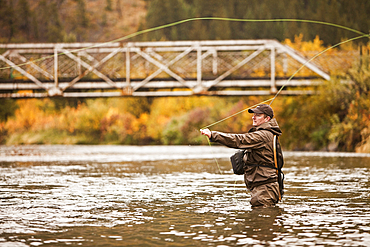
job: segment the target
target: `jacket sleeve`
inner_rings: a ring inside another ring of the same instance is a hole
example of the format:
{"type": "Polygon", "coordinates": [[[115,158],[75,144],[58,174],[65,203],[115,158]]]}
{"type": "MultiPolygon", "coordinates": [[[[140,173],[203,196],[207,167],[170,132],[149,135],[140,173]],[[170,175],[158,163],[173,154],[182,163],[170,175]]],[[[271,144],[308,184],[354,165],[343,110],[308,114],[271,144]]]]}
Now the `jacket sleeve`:
{"type": "Polygon", "coordinates": [[[241,134],[233,134],[225,133],[214,131],[211,132],[211,136],[210,141],[215,142],[217,142],[221,144],[231,148],[250,149],[256,149],[261,148],[266,146],[266,144],[272,137],[269,136],[269,131],[265,131],[261,130],[263,131],[257,131],[249,133],[241,134]]]}

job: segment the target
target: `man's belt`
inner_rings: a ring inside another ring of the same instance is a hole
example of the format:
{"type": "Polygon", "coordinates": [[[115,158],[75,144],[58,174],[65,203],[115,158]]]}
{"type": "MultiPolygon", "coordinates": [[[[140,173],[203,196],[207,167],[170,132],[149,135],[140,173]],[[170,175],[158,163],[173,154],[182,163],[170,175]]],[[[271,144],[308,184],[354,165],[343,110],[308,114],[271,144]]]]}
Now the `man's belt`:
{"type": "Polygon", "coordinates": [[[257,187],[263,185],[271,183],[278,182],[278,181],[277,177],[273,177],[275,178],[270,178],[264,181],[249,183],[247,184],[249,185],[248,188],[249,186],[251,191],[252,190],[257,187]]]}

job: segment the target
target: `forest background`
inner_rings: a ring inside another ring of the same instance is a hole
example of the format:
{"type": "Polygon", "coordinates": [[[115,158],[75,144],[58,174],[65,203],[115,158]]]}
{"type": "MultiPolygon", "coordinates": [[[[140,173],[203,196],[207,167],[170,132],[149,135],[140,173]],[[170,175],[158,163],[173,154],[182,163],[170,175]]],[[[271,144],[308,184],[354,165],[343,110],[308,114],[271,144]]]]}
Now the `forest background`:
{"type": "MultiPolygon", "coordinates": [[[[370,20],[367,15],[370,11],[370,1],[364,0],[349,1],[345,0],[227,0],[52,0],[0,0],[0,43],[60,42],[107,42],[138,31],[193,17],[223,17],[253,19],[293,18],[329,22],[349,27],[369,34],[370,20]]],[[[207,144],[207,139],[198,132],[200,128],[267,99],[263,97],[202,97],[152,98],[68,99],[55,98],[18,100],[0,99],[0,143],[9,145],[14,144],[95,144],[168,145],[173,144],[190,145],[207,144]]],[[[281,140],[284,150],[320,150],[370,152],[370,63],[369,56],[370,44],[368,38],[332,49],[331,53],[341,50],[357,50],[359,55],[348,70],[331,71],[331,80],[322,84],[315,96],[278,97],[273,104],[277,119],[284,134],[281,140]]],[[[199,20],[140,35],[132,39],[137,41],[174,40],[276,39],[301,52],[313,52],[318,53],[335,44],[358,35],[347,30],[316,24],[300,22],[241,22],[209,20],[199,20]]],[[[251,125],[251,116],[246,112],[211,128],[225,132],[245,133],[251,125]]]]}

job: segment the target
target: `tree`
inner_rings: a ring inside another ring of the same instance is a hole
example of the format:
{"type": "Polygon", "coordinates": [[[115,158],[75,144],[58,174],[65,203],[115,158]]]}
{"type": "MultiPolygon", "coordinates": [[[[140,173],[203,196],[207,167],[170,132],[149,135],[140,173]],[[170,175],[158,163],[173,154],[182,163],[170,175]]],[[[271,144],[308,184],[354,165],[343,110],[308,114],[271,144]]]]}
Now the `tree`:
{"type": "Polygon", "coordinates": [[[106,5],[105,10],[108,11],[113,11],[112,4],[112,0],[106,0],[106,5]]]}
{"type": "Polygon", "coordinates": [[[14,115],[15,110],[19,107],[18,106],[15,100],[9,99],[1,99],[0,102],[0,122],[7,121],[8,118],[14,115]]]}
{"type": "MultiPolygon", "coordinates": [[[[228,16],[239,19],[242,19],[247,11],[249,4],[246,4],[246,2],[242,0],[231,0],[230,3],[229,13],[228,16]]],[[[231,38],[238,39],[245,39],[245,34],[246,36],[245,29],[245,23],[243,22],[239,22],[235,21],[229,23],[230,28],[230,32],[232,36],[231,38]]]]}
{"type": "Polygon", "coordinates": [[[62,24],[60,20],[56,2],[51,2],[44,0],[42,0],[39,4],[35,11],[36,21],[36,26],[35,35],[37,39],[42,42],[61,42],[63,39],[63,29],[62,24]]]}
{"type": "Polygon", "coordinates": [[[7,0],[0,0],[0,17],[1,15],[0,22],[0,37],[4,38],[5,42],[10,42],[13,37],[14,37],[16,29],[16,22],[14,12],[13,3],[11,0],[9,4],[7,0]]]}
{"type": "MultiPolygon", "coordinates": [[[[154,0],[150,1],[146,18],[146,27],[149,28],[160,26],[171,23],[188,18],[189,16],[189,8],[184,0],[154,0]]],[[[168,28],[161,29],[151,33],[147,35],[147,39],[159,40],[163,39],[168,40],[180,40],[187,39],[188,30],[190,26],[185,24],[181,24],[168,28]]]]}
{"type": "Polygon", "coordinates": [[[18,29],[22,34],[26,36],[27,40],[29,40],[31,35],[31,28],[32,20],[33,16],[31,11],[27,0],[19,0],[16,13],[17,19],[18,24],[17,22],[18,29]]]}
{"type": "Polygon", "coordinates": [[[86,38],[87,30],[89,26],[90,22],[88,16],[87,10],[86,9],[86,5],[84,0],[74,0],[77,4],[77,5],[72,21],[73,25],[72,32],[74,32],[77,38],[77,42],[82,42],[86,38]]]}
{"type": "Polygon", "coordinates": [[[303,34],[305,41],[312,40],[318,35],[323,41],[325,45],[338,43],[341,39],[354,37],[355,33],[338,28],[322,24],[304,23],[299,20],[313,20],[332,23],[353,28],[361,31],[365,33],[369,32],[370,21],[366,14],[370,11],[370,1],[362,0],[355,1],[341,0],[324,0],[320,1],[296,0],[283,0],[279,1],[269,0],[209,0],[205,1],[201,0],[151,0],[148,8],[147,23],[151,23],[149,27],[153,27],[173,22],[185,18],[177,13],[176,4],[181,3],[185,4],[187,11],[187,17],[225,17],[255,20],[278,19],[300,19],[296,22],[292,21],[275,21],[269,22],[249,21],[245,22],[229,21],[203,20],[185,24],[186,32],[178,32],[178,27],[172,27],[163,32],[156,32],[156,36],[150,36],[150,39],[164,39],[168,40],[181,39],[203,40],[208,39],[272,39],[283,40],[287,38],[293,39],[295,35],[303,34]],[[179,18],[169,18],[174,12],[179,18]],[[161,13],[168,13],[166,16],[161,13]]]}

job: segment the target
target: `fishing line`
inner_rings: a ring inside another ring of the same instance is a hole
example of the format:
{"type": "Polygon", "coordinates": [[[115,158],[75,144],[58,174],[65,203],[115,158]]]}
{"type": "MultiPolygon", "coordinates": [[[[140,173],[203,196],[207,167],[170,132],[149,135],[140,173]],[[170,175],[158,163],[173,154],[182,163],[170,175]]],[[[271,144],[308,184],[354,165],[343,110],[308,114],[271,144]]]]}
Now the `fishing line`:
{"type": "MultiPolygon", "coordinates": [[[[293,77],[309,63],[316,58],[329,50],[339,46],[348,42],[367,37],[370,37],[370,34],[366,34],[346,40],[336,44],[320,52],[314,56],[306,62],[296,71],[293,74],[287,81],[278,91],[274,97],[272,99],[269,105],[271,105],[278,95],[283,89],[292,79],[293,77]]],[[[263,103],[262,101],[261,103],[263,103]]]]}
{"type": "Polygon", "coordinates": [[[370,37],[370,34],[365,34],[360,36],[359,36],[343,41],[332,46],[320,52],[311,58],[303,64],[302,65],[299,69],[294,72],[292,76],[287,80],[287,82],[282,85],[282,86],[275,95],[274,97],[251,106],[240,111],[220,120],[206,126],[200,129],[205,129],[215,125],[229,119],[246,111],[261,104],[271,101],[269,105],[271,105],[276,98],[284,88],[294,77],[300,71],[309,63],[313,60],[329,50],[339,46],[348,42],[367,37],[370,37]]]}
{"type": "MultiPolygon", "coordinates": [[[[274,97],[249,107],[229,116],[214,123],[206,126],[201,129],[203,129],[208,128],[224,121],[242,113],[249,109],[255,107],[260,104],[266,103],[269,101],[271,101],[269,105],[271,105],[276,98],[287,84],[291,81],[298,72],[303,69],[306,65],[307,64],[313,60],[331,49],[332,49],[348,42],[349,42],[366,37],[370,37],[370,34],[365,34],[354,38],[343,41],[332,46],[320,52],[314,56],[306,62],[296,71],[293,74],[287,81],[279,90],[275,95],[274,97]]],[[[237,179],[235,179],[234,186],[234,200],[238,200],[236,198],[236,187],[237,179]]],[[[222,174],[219,164],[215,156],[214,159],[218,167],[220,174],[222,174]]],[[[207,137],[208,144],[210,147],[212,146],[210,141],[207,137]]]]}
{"type": "MultiPolygon", "coordinates": [[[[245,22],[299,22],[317,24],[330,26],[342,29],[356,33],[364,35],[364,33],[360,31],[344,26],[337,24],[327,22],[311,20],[297,19],[288,19],[290,18],[284,19],[243,19],[223,17],[198,17],[186,19],[163,25],[139,31],[107,42],[86,47],[69,51],[71,53],[73,53],[103,46],[112,43],[130,39],[139,35],[170,27],[178,25],[189,22],[201,20],[215,20],[224,21],[245,22]]],[[[47,59],[54,58],[55,54],[48,56],[24,63],[19,64],[16,66],[24,66],[33,63],[39,62],[47,59]]],[[[13,68],[15,66],[9,66],[5,67],[0,67],[0,70],[9,69],[13,68]]],[[[56,54],[56,56],[66,55],[65,51],[60,53],[56,54]]]]}
{"type": "MultiPolygon", "coordinates": [[[[306,65],[307,64],[313,60],[331,49],[332,49],[348,42],[367,37],[370,37],[370,34],[365,34],[360,36],[349,39],[338,43],[320,52],[314,56],[306,62],[296,71],[293,74],[287,81],[278,91],[273,98],[266,100],[254,105],[240,111],[225,118],[215,122],[202,128],[201,130],[204,129],[208,128],[224,121],[242,113],[251,108],[255,107],[260,104],[266,103],[270,101],[271,101],[269,105],[271,105],[276,98],[287,84],[291,81],[298,72],[303,69],[306,65]]],[[[219,170],[222,175],[219,164],[216,158],[214,156],[214,160],[215,160],[219,170]]],[[[236,193],[235,190],[235,185],[237,181],[238,180],[235,180],[234,189],[234,197],[236,193]]],[[[211,143],[208,137],[207,139],[208,143],[211,148],[211,143]]]]}
{"type": "Polygon", "coordinates": [[[266,100],[254,105],[242,110],[227,117],[213,123],[202,128],[201,129],[201,130],[204,129],[208,128],[224,121],[231,118],[248,110],[259,105],[259,104],[266,103],[272,100],[273,100],[273,98],[269,98],[271,99],[266,100]]]}
{"type": "MultiPolygon", "coordinates": [[[[221,175],[222,173],[222,172],[220,168],[219,164],[215,156],[216,155],[211,155],[213,156],[216,163],[218,167],[219,172],[220,172],[221,175]]],[[[210,147],[211,145],[209,138],[207,138],[207,140],[210,147]]],[[[211,152],[213,153],[212,150],[211,152]]]]}

